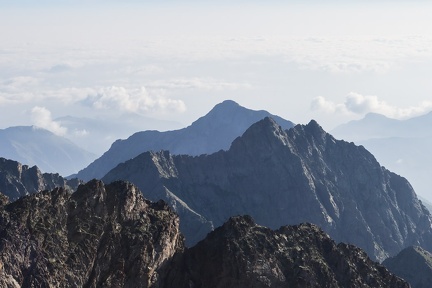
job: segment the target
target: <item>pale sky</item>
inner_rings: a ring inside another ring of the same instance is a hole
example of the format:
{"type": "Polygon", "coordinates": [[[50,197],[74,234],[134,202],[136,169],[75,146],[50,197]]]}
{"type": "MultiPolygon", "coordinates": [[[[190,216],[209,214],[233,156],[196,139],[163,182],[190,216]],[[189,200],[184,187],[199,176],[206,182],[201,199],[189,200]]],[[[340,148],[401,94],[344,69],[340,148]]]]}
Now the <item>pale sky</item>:
{"type": "Polygon", "coordinates": [[[369,112],[380,113],[392,118],[407,118],[423,114],[432,110],[432,9],[432,5],[425,1],[332,1],[322,5],[317,1],[226,1],[209,4],[205,1],[0,1],[0,124],[0,128],[19,125],[38,125],[79,142],[92,141],[85,129],[71,131],[54,120],[67,115],[110,120],[137,114],[147,117],[172,121],[172,126],[154,124],[154,129],[173,129],[188,125],[223,100],[231,99],[250,109],[263,109],[297,123],[305,123],[314,118],[327,130],[353,119],[359,119],[369,112]]]}

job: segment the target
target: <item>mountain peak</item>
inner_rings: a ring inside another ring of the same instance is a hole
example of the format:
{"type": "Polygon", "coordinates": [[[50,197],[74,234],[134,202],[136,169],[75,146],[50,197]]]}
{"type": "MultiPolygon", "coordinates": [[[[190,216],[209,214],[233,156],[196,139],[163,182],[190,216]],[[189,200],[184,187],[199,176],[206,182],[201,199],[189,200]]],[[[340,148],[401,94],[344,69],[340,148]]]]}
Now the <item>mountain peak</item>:
{"type": "Polygon", "coordinates": [[[432,282],[432,254],[424,249],[418,246],[410,246],[401,251],[399,254],[394,257],[389,258],[384,261],[383,265],[387,267],[391,272],[409,282],[413,288],[429,287],[432,282]]]}

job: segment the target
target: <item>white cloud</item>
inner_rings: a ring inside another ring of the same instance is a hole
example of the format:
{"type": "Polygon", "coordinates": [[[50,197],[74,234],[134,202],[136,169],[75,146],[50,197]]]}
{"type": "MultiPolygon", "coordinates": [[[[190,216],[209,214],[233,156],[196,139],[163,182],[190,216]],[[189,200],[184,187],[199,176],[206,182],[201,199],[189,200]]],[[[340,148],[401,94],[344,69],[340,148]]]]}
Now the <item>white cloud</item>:
{"type": "Polygon", "coordinates": [[[313,99],[310,106],[311,110],[316,111],[322,111],[328,113],[336,113],[334,112],[343,113],[349,113],[346,108],[347,107],[343,104],[337,104],[331,101],[328,101],[325,97],[321,96],[318,96],[313,99]]]}
{"type": "Polygon", "coordinates": [[[253,87],[248,83],[238,83],[220,80],[215,79],[211,78],[204,78],[194,77],[192,78],[181,78],[166,80],[160,80],[149,83],[148,87],[154,88],[173,89],[191,89],[214,90],[218,91],[223,90],[228,90],[249,89],[253,87]]]}
{"type": "Polygon", "coordinates": [[[420,115],[432,110],[432,101],[423,101],[416,106],[412,106],[403,108],[392,105],[384,101],[373,95],[365,95],[367,96],[352,92],[346,96],[344,103],[335,103],[326,99],[321,96],[314,98],[311,103],[311,110],[318,111],[322,111],[328,113],[333,113],[337,112],[339,113],[363,115],[372,112],[382,114],[388,117],[398,119],[404,119],[420,115]]]}
{"type": "Polygon", "coordinates": [[[127,89],[123,87],[113,86],[111,87],[101,88],[96,94],[88,95],[86,99],[82,100],[81,103],[99,110],[111,110],[123,112],[144,113],[154,113],[177,112],[183,112],[186,110],[186,106],[182,100],[171,99],[161,96],[150,96],[146,89],[142,87],[139,89],[127,89]]]}
{"type": "Polygon", "coordinates": [[[45,107],[35,106],[31,111],[31,117],[33,122],[35,126],[48,130],[58,135],[63,136],[67,133],[67,128],[61,126],[58,122],[54,121],[53,120],[51,116],[51,112],[47,109],[45,107]]]}

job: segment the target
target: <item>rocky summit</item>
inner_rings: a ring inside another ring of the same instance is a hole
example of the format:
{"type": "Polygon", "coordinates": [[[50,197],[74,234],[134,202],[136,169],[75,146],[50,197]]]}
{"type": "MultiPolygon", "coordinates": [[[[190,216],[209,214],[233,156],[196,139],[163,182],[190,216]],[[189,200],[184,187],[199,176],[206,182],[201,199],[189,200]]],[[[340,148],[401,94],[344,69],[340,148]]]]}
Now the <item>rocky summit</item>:
{"type": "Polygon", "coordinates": [[[233,142],[229,150],[195,157],[183,155],[173,155],[165,151],[144,153],[114,168],[103,179],[106,183],[121,179],[133,182],[142,190],[146,198],[153,200],[164,199],[179,213],[182,223],[188,223],[187,227],[181,226],[189,246],[206,236],[204,230],[210,231],[210,226],[219,227],[231,216],[249,214],[260,224],[275,229],[281,226],[308,222],[316,224],[337,241],[354,244],[365,250],[373,259],[381,261],[390,256],[395,255],[404,248],[411,245],[420,245],[427,249],[432,248],[431,216],[419,200],[408,181],[382,167],[364,147],[336,139],[326,132],[313,119],[308,125],[297,125],[289,130],[283,130],[272,118],[266,118],[254,124],[233,142]]]}
{"type": "Polygon", "coordinates": [[[207,238],[188,250],[176,259],[175,265],[172,265],[165,279],[164,287],[191,287],[200,288],[233,287],[240,288],[283,287],[410,287],[407,283],[392,274],[385,268],[377,263],[370,260],[364,251],[354,246],[341,243],[337,245],[320,229],[316,226],[311,224],[302,224],[294,226],[285,226],[275,231],[255,224],[251,217],[247,216],[232,217],[225,224],[209,234],[207,238]]]}
{"type": "Polygon", "coordinates": [[[87,181],[94,178],[100,179],[108,172],[119,164],[137,156],[146,151],[151,151],[168,150],[175,154],[197,155],[214,153],[222,149],[227,150],[233,140],[242,134],[251,125],[267,116],[273,117],[281,126],[287,129],[293,127],[293,123],[289,121],[263,110],[257,111],[248,109],[231,100],[227,100],[215,106],[209,113],[194,122],[189,126],[185,128],[177,130],[163,132],[155,131],[143,131],[135,133],[127,139],[123,140],[118,140],[112,144],[111,148],[87,167],[77,173],[77,178],[87,181]]]}
{"type": "Polygon", "coordinates": [[[105,186],[99,181],[93,181],[85,185],[80,186],[76,192],[72,194],[62,188],[57,188],[50,192],[46,191],[24,197],[10,204],[2,203],[0,218],[0,281],[1,287],[149,287],[160,280],[158,271],[173,254],[183,249],[183,240],[178,227],[179,218],[162,202],[153,203],[144,199],[141,192],[133,185],[122,182],[118,182],[105,186]]]}
{"type": "Polygon", "coordinates": [[[50,190],[56,187],[63,187],[72,191],[76,189],[80,182],[76,179],[67,180],[58,174],[46,173],[42,173],[37,166],[30,167],[28,166],[12,160],[8,160],[4,158],[0,158],[0,192],[8,197],[11,202],[23,196],[28,195],[44,190],[50,190]]]}
{"type": "Polygon", "coordinates": [[[163,201],[153,202],[144,199],[141,192],[133,185],[125,182],[115,182],[107,185],[95,180],[79,187],[73,194],[62,188],[37,193],[10,203],[0,196],[0,287],[152,287],[156,288],[187,287],[249,287],[410,287],[407,283],[393,275],[381,265],[370,260],[362,250],[351,245],[343,244],[336,245],[326,234],[315,225],[309,224],[282,227],[276,231],[257,225],[250,216],[233,217],[221,227],[211,233],[195,247],[185,249],[179,227],[179,219],[163,201]]]}
{"type": "Polygon", "coordinates": [[[393,273],[407,281],[414,288],[426,288],[431,287],[432,279],[432,254],[418,246],[411,246],[401,251],[398,255],[389,258],[384,261],[383,264],[385,266],[393,273]]]}

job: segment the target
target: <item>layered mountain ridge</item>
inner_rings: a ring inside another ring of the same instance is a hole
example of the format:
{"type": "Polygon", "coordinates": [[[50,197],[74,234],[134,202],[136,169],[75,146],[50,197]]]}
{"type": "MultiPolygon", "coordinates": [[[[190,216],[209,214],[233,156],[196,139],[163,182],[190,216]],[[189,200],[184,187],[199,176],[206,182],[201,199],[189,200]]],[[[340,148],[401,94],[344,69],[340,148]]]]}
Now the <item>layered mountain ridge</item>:
{"type": "MultiPolygon", "coordinates": [[[[322,227],[334,240],[354,244],[365,250],[372,258],[381,261],[408,246],[416,244],[428,249],[432,248],[431,218],[429,212],[419,201],[407,180],[383,168],[367,150],[352,143],[337,140],[325,131],[313,120],[307,125],[298,125],[289,130],[285,130],[269,117],[254,124],[240,137],[234,140],[229,150],[198,156],[173,155],[166,151],[145,153],[116,167],[103,177],[103,181],[108,183],[120,179],[131,181],[140,187],[146,197],[152,200],[164,199],[179,213],[181,220],[188,223],[191,231],[191,223],[198,223],[194,230],[202,229],[198,221],[190,220],[191,216],[200,217],[215,227],[222,225],[230,216],[249,214],[260,224],[274,229],[284,225],[310,222],[322,227]]],[[[188,233],[182,226],[188,245],[192,245],[205,236],[188,233]]]]}
{"type": "Polygon", "coordinates": [[[432,111],[427,114],[404,120],[391,119],[379,114],[368,114],[362,119],[346,123],[335,128],[331,132],[335,137],[349,141],[354,141],[356,144],[363,145],[384,165],[389,169],[407,178],[415,189],[416,193],[431,201],[432,197],[429,180],[432,172],[432,168],[429,164],[432,160],[431,153],[428,152],[432,144],[432,132],[430,128],[432,124],[432,111]]]}
{"type": "Polygon", "coordinates": [[[184,248],[182,235],[179,230],[179,218],[163,201],[151,202],[143,198],[142,193],[132,184],[120,181],[105,185],[100,181],[95,180],[79,187],[73,194],[62,188],[37,193],[9,203],[0,196],[0,286],[5,287],[183,287],[237,287],[241,288],[276,287],[410,287],[407,283],[392,274],[382,266],[370,260],[362,250],[354,246],[343,244],[336,245],[324,232],[315,225],[303,224],[293,227],[285,226],[275,231],[258,225],[248,216],[233,217],[196,246],[189,249],[184,248]]]}
{"type": "Polygon", "coordinates": [[[80,171],[76,176],[80,179],[87,181],[94,178],[100,179],[108,172],[118,164],[133,158],[146,151],[151,151],[168,150],[174,154],[184,154],[193,155],[208,154],[216,152],[220,150],[228,149],[232,141],[246,130],[249,126],[267,116],[271,116],[281,125],[286,129],[293,127],[293,123],[263,110],[256,111],[245,108],[231,100],[227,100],[215,106],[207,115],[200,118],[187,127],[182,129],[164,132],[154,131],[147,131],[137,132],[125,140],[118,140],[112,144],[111,148],[87,167],[80,171]]]}
{"type": "Polygon", "coordinates": [[[0,192],[7,196],[10,201],[14,201],[21,197],[45,190],[51,190],[57,187],[62,187],[74,191],[81,182],[76,179],[67,180],[58,174],[46,173],[42,173],[37,166],[30,167],[22,164],[16,161],[6,159],[0,157],[0,192]]]}

